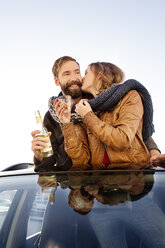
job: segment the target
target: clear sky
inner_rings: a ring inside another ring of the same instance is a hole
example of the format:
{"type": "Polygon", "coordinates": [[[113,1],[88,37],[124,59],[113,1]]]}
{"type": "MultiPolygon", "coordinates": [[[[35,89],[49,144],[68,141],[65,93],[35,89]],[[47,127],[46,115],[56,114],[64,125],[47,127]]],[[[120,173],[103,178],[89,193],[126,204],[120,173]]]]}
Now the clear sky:
{"type": "Polygon", "coordinates": [[[31,151],[31,132],[34,128],[34,110],[40,108],[43,115],[47,110],[47,103],[50,96],[58,94],[59,88],[55,86],[51,69],[54,62],[58,57],[65,55],[75,57],[80,64],[82,75],[88,64],[92,62],[101,61],[108,61],[114,63],[123,69],[126,75],[126,79],[131,78],[135,78],[146,86],[152,96],[154,108],[154,121],[156,133],[153,136],[159,146],[161,151],[165,153],[164,137],[165,137],[164,125],[164,111],[165,79],[164,75],[165,63],[165,0],[159,0],[47,0],[0,0],[0,80],[1,84],[0,97],[0,108],[1,118],[0,123],[1,133],[0,152],[1,150],[0,169],[14,164],[24,162],[32,162],[33,155],[31,151]]]}

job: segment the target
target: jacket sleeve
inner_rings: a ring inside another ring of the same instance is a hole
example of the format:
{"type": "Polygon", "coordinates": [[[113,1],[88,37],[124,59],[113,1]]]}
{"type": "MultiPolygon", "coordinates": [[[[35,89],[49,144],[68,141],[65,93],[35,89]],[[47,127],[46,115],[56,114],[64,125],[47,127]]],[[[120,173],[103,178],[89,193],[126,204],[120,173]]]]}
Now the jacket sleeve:
{"type": "Polygon", "coordinates": [[[161,152],[157,145],[151,136],[149,139],[144,142],[146,146],[149,151],[152,150],[158,150],[161,154],[161,152]]]}
{"type": "Polygon", "coordinates": [[[128,92],[126,96],[122,99],[122,104],[118,113],[118,117],[114,122],[113,124],[108,123],[101,120],[91,111],[86,114],[83,119],[84,123],[97,138],[106,145],[113,148],[114,150],[118,150],[122,151],[129,148],[130,147],[133,140],[134,139],[143,116],[143,106],[140,95],[139,95],[137,91],[133,90],[133,91],[128,92]]]}
{"type": "Polygon", "coordinates": [[[82,169],[87,169],[91,166],[88,165],[90,157],[89,147],[88,144],[87,140],[86,133],[83,127],[80,123],[76,124],[74,124],[72,122],[65,124],[61,125],[61,128],[64,136],[65,146],[65,150],[72,160],[74,166],[78,167],[79,166],[84,168],[82,169]]]}

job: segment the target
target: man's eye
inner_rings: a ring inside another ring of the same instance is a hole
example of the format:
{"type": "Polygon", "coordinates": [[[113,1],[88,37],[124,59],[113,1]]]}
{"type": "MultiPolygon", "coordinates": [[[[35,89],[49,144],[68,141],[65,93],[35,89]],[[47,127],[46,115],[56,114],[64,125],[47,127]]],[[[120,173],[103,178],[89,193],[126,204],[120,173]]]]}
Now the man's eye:
{"type": "Polygon", "coordinates": [[[70,75],[69,74],[69,73],[65,73],[64,76],[70,75]]]}
{"type": "Polygon", "coordinates": [[[75,73],[79,75],[80,73],[81,72],[77,72],[75,73]]]}

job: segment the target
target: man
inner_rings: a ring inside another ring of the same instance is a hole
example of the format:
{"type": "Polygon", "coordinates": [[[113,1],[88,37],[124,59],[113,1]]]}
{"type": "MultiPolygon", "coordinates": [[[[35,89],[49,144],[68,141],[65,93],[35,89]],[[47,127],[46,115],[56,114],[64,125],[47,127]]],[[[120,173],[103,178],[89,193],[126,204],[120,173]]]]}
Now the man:
{"type": "MultiPolygon", "coordinates": [[[[66,153],[64,147],[64,140],[60,126],[60,123],[56,122],[52,117],[48,111],[45,115],[44,120],[44,124],[48,131],[49,131],[49,135],[51,140],[53,151],[54,152],[53,156],[44,159],[40,150],[46,146],[46,139],[42,137],[35,136],[40,132],[38,131],[33,131],[31,134],[33,138],[32,143],[32,150],[34,153],[34,162],[36,171],[44,169],[49,170],[65,170],[69,169],[72,165],[72,161],[71,160],[66,153]]],[[[64,56],[56,60],[53,66],[52,71],[54,76],[55,84],[61,87],[62,93],[63,96],[70,95],[71,97],[71,105],[78,103],[82,96],[81,90],[82,82],[79,65],[76,60],[68,56],[64,56]]]]}
{"type": "MultiPolygon", "coordinates": [[[[53,118],[49,110],[45,115],[44,120],[44,124],[49,133],[54,154],[51,157],[43,158],[42,154],[40,150],[46,146],[47,139],[46,138],[35,136],[40,132],[36,130],[31,133],[33,138],[32,143],[32,150],[34,153],[34,162],[36,171],[45,170],[66,170],[70,169],[72,165],[72,161],[68,156],[65,151],[64,144],[64,138],[61,130],[60,123],[53,118]]],[[[80,72],[80,67],[77,61],[71,57],[67,56],[63,56],[55,61],[52,70],[54,76],[55,84],[61,87],[61,91],[62,91],[61,95],[65,98],[66,94],[71,96],[71,105],[78,103],[82,97],[81,87],[82,85],[82,80],[80,72]]],[[[151,156],[155,158],[160,154],[159,150],[151,137],[147,142],[147,146],[150,151],[151,156]]]]}

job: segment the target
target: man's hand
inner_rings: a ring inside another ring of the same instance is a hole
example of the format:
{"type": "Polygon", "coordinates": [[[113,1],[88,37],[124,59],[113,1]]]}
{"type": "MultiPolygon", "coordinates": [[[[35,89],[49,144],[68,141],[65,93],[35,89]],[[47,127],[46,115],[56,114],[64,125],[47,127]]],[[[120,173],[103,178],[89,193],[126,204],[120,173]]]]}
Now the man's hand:
{"type": "MultiPolygon", "coordinates": [[[[41,131],[37,130],[36,130],[32,132],[31,131],[31,136],[33,137],[31,149],[33,151],[36,158],[41,161],[43,160],[43,157],[41,151],[42,149],[47,148],[48,142],[49,142],[49,138],[47,137],[41,137],[36,135],[39,135],[41,131]]],[[[51,136],[51,132],[48,132],[48,136],[51,136]]]]}
{"type": "Polygon", "coordinates": [[[158,156],[160,155],[160,152],[158,150],[154,149],[153,149],[149,151],[150,153],[150,162],[153,163],[153,161],[156,161],[158,156]]]}
{"type": "Polygon", "coordinates": [[[163,167],[164,169],[165,163],[165,154],[160,154],[160,153],[152,157],[152,161],[151,161],[153,165],[163,167]]]}
{"type": "Polygon", "coordinates": [[[66,103],[62,102],[64,101],[58,100],[56,97],[56,101],[55,99],[54,103],[56,114],[62,124],[68,123],[70,122],[71,112],[71,111],[66,109],[66,103]]]}
{"type": "Polygon", "coordinates": [[[77,114],[78,114],[83,118],[88,112],[92,111],[91,106],[89,104],[87,99],[81,99],[79,103],[75,105],[77,106],[76,107],[75,110],[77,114]]]}

